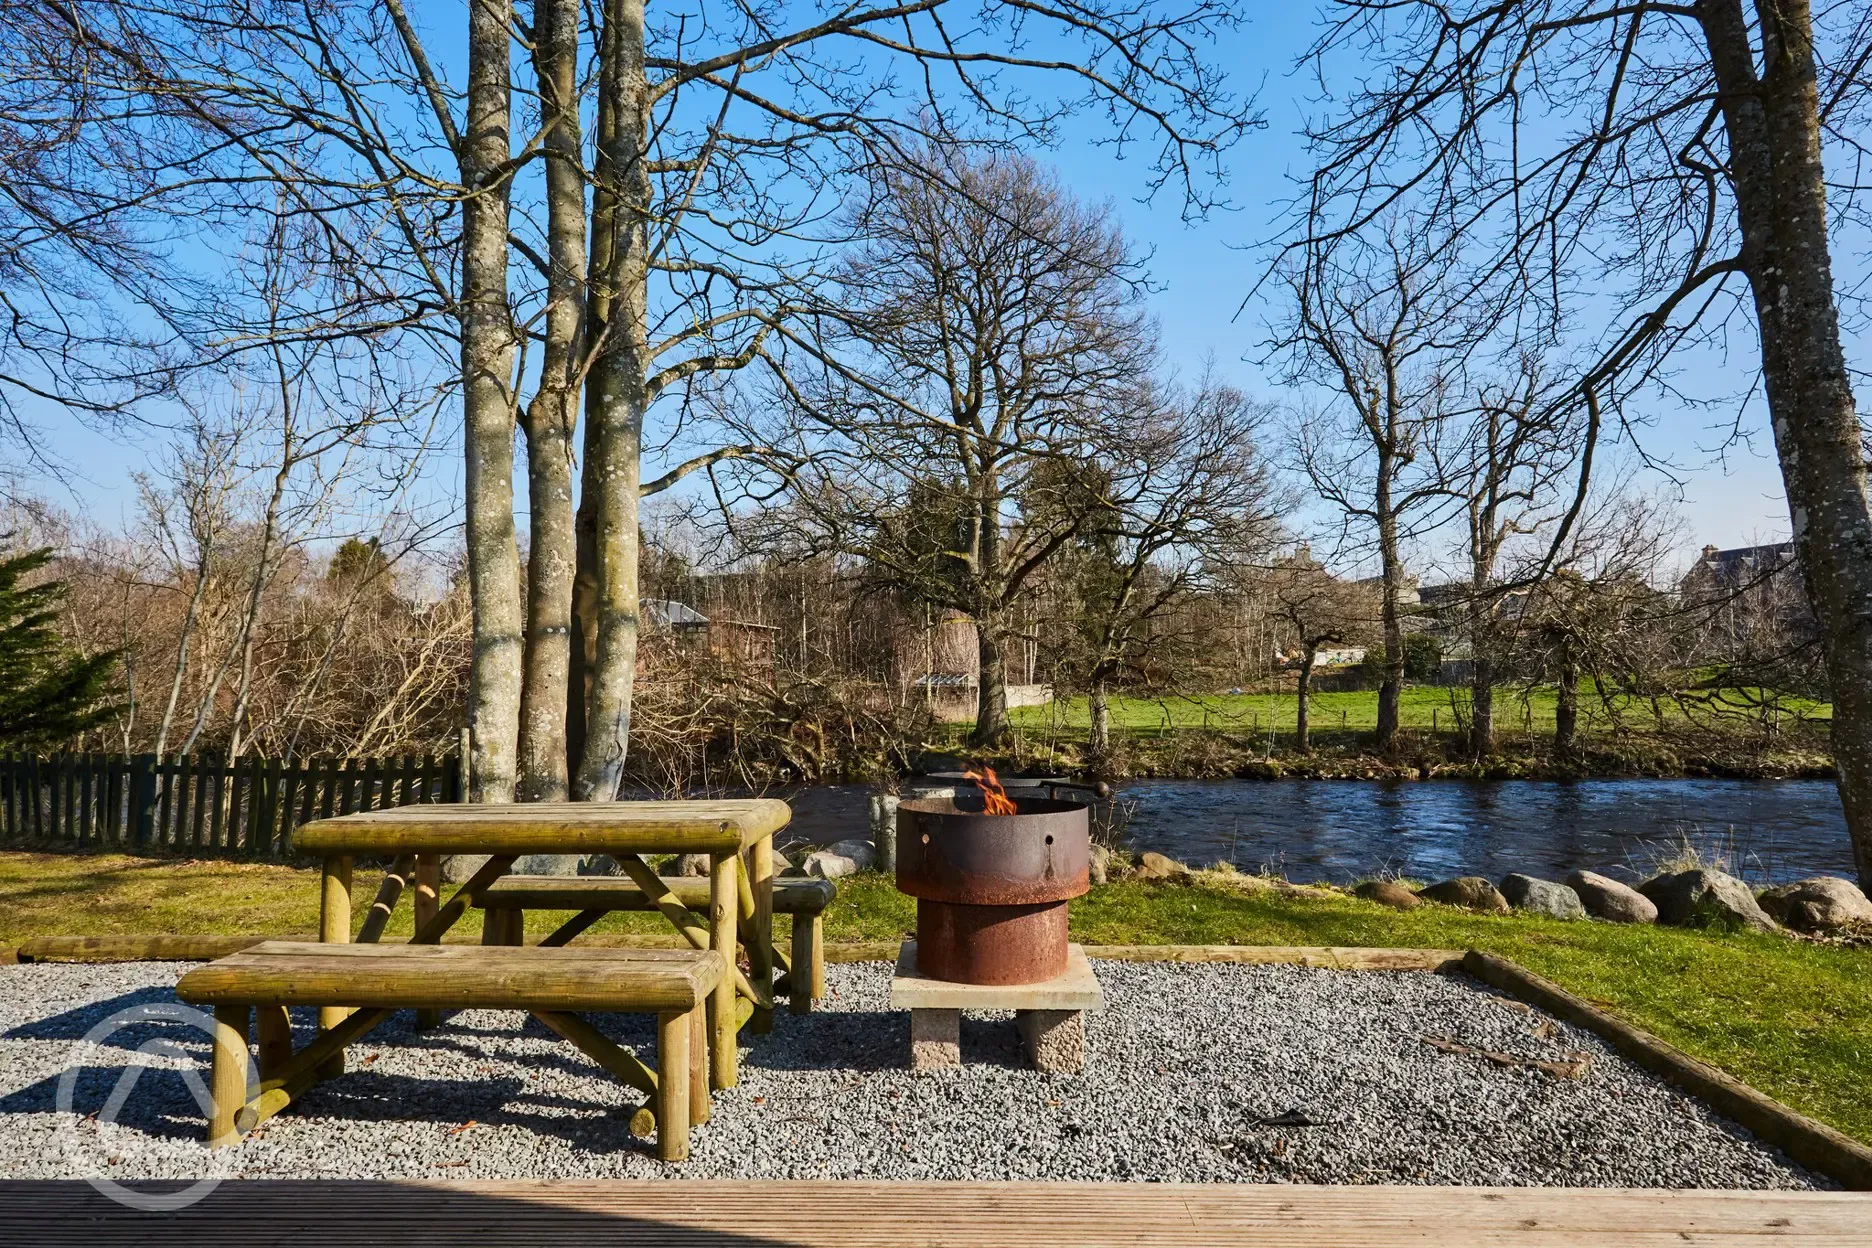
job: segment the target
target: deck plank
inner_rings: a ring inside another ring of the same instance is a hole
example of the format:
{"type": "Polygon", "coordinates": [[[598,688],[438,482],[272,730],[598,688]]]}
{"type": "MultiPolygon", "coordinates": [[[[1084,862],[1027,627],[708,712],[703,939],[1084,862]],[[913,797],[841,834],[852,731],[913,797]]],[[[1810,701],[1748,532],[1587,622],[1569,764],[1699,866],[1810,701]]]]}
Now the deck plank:
{"type": "Polygon", "coordinates": [[[1865,1248],[1872,1245],[1872,1194],[1824,1193],[1146,1184],[657,1181],[449,1183],[246,1181],[224,1183],[203,1201],[178,1213],[142,1214],[113,1203],[82,1182],[0,1182],[0,1245],[243,1245],[393,1245],[403,1248],[469,1243],[485,1248],[509,1244],[712,1245],[734,1248],[881,1248],[885,1245],[937,1245],[954,1248],[1252,1245],[1256,1248],[1395,1248],[1400,1245],[1549,1245],[1566,1247],[1760,1244],[1765,1236],[1788,1248],[1865,1248]]]}

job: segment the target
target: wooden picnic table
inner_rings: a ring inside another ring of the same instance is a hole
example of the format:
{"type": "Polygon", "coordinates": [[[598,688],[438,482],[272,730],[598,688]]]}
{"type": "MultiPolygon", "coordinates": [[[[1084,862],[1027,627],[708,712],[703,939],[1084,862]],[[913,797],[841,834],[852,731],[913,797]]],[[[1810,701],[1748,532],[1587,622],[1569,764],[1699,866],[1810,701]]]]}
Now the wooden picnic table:
{"type": "MultiPolygon", "coordinates": [[[[516,858],[533,854],[609,855],[636,884],[656,900],[657,907],[694,948],[717,950],[733,973],[722,977],[710,1004],[710,1082],[719,1089],[737,1082],[737,1034],[743,1019],[771,1020],[773,1000],[773,835],[791,821],[787,803],[772,799],[582,803],[424,804],[354,814],[307,823],[295,833],[296,847],[322,856],[320,941],[342,943],[353,940],[350,889],[353,860],[360,855],[394,859],[355,940],[377,942],[403,891],[413,883],[416,931],[411,944],[437,944],[494,881],[507,874],[516,858]],[[707,853],[711,863],[710,906],[706,925],[664,886],[643,855],[707,853]],[[445,903],[440,900],[440,862],[446,856],[483,856],[487,858],[445,903]],[[737,936],[748,953],[748,973],[736,969],[737,936]],[[751,895],[751,922],[740,923],[744,897],[751,895]]],[[[584,927],[577,917],[543,943],[563,944],[584,927]]],[[[345,1008],[321,1008],[320,1027],[328,1030],[344,1020],[345,1008]]]]}

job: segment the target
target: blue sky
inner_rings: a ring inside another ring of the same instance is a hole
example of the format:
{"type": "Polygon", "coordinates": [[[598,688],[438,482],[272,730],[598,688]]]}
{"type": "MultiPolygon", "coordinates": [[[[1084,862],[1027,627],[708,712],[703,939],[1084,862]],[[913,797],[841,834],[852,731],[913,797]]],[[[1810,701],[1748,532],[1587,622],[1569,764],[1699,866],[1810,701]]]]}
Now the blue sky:
{"type": "MultiPolygon", "coordinates": [[[[1233,73],[1238,90],[1257,92],[1269,126],[1243,140],[1230,157],[1230,208],[1193,225],[1182,222],[1174,196],[1141,205],[1145,174],[1141,161],[1122,161],[1081,134],[1069,135],[1059,148],[1044,155],[1083,198],[1110,200],[1127,233],[1153,253],[1151,307],[1162,327],[1167,358],[1180,369],[1193,372],[1211,357],[1222,374],[1255,396],[1278,401],[1282,394],[1256,360],[1268,308],[1259,302],[1241,306],[1265,259],[1252,245],[1268,237],[1293,175],[1304,173],[1307,157],[1298,137],[1307,80],[1293,76],[1290,65],[1312,34],[1313,5],[1267,6],[1214,53],[1233,73]]],[[[1760,427],[1758,404],[1752,422],[1753,444],[1733,445],[1720,460],[1711,453],[1733,412],[1654,407],[1645,450],[1679,466],[1686,552],[1709,542],[1726,547],[1780,538],[1788,523],[1771,445],[1760,427]]],[[[37,491],[108,526],[129,519],[135,496],[129,477],[158,449],[160,437],[88,431],[66,417],[41,414],[49,445],[73,473],[70,489],[42,479],[37,491]]],[[[1716,361],[1696,362],[1716,390],[1735,390],[1747,374],[1716,361]]],[[[454,474],[458,459],[437,462],[438,473],[454,474]]],[[[1849,357],[1860,358],[1856,342],[1848,342],[1849,357]]],[[[453,491],[453,483],[437,481],[439,489],[453,491]]]]}

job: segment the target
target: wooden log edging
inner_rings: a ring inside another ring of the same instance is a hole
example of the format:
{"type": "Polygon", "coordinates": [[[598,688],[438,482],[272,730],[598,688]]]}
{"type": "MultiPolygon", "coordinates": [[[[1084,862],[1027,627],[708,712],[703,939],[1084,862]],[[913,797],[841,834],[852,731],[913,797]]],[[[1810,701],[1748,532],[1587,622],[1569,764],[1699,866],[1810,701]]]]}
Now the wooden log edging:
{"type": "Polygon", "coordinates": [[[1798,1112],[1741,1081],[1601,1009],[1510,960],[1471,949],[1463,956],[1460,968],[1481,981],[1597,1035],[1632,1062],[1697,1097],[1804,1166],[1832,1178],[1850,1190],[1872,1191],[1872,1149],[1828,1126],[1798,1112]]]}

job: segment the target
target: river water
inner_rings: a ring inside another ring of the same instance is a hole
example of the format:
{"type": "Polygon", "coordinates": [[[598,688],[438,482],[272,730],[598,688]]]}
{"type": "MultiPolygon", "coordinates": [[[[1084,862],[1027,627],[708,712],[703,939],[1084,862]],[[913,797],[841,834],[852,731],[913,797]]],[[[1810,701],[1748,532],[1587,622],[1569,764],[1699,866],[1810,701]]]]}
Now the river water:
{"type": "MultiPolygon", "coordinates": [[[[1499,782],[1296,780],[1266,781],[1140,780],[1123,785],[1117,796],[1133,850],[1154,849],[1198,866],[1226,860],[1249,872],[1266,868],[1296,881],[1344,882],[1383,870],[1423,879],[1475,873],[1495,879],[1513,870],[1554,878],[1578,866],[1629,879],[1650,875],[1652,863],[1688,841],[1753,883],[1764,884],[1819,874],[1854,875],[1838,794],[1831,781],[1672,780],[1503,781],[1499,782]]],[[[868,790],[858,786],[820,786],[784,794],[796,809],[790,839],[818,844],[865,833],[868,790]]]]}

